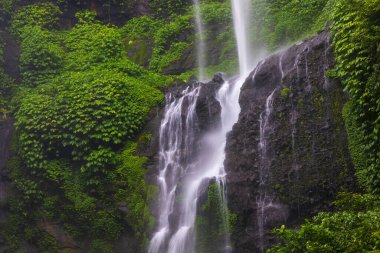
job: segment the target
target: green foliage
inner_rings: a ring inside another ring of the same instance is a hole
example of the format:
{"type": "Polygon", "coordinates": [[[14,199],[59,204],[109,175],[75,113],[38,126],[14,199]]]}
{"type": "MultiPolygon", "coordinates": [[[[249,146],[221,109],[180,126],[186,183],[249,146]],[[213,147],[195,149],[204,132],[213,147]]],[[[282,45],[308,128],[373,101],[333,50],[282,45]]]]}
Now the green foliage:
{"type": "Polygon", "coordinates": [[[76,19],[77,18],[79,26],[80,25],[90,25],[94,23],[96,23],[96,13],[92,11],[87,10],[83,10],[85,11],[77,12],[75,15],[76,19]]]}
{"type": "MultiPolygon", "coordinates": [[[[54,237],[53,237],[45,232],[42,232],[38,234],[38,239],[36,243],[37,248],[38,248],[41,253],[51,253],[58,252],[59,249],[58,244],[54,237]]],[[[36,234],[35,236],[37,236],[36,234]]]]}
{"type": "Polygon", "coordinates": [[[332,8],[331,6],[336,2],[333,0],[311,0],[303,1],[281,0],[274,1],[256,0],[252,0],[253,10],[255,17],[251,26],[252,32],[255,36],[252,40],[257,44],[263,44],[267,46],[272,50],[303,38],[319,30],[324,29],[329,18],[332,8]]]}
{"type": "Polygon", "coordinates": [[[14,86],[14,81],[5,74],[1,68],[0,71],[0,118],[6,118],[11,109],[10,106],[11,95],[13,94],[14,86]]]}
{"type": "Polygon", "coordinates": [[[161,20],[152,18],[152,17],[147,16],[143,16],[138,18],[134,18],[128,21],[121,29],[121,33],[129,40],[139,39],[143,37],[148,39],[152,37],[157,30],[157,28],[162,26],[165,23],[161,20]]]}
{"type": "Polygon", "coordinates": [[[284,240],[284,244],[275,246],[271,249],[267,251],[268,253],[307,252],[356,252],[372,252],[380,250],[380,213],[379,204],[380,199],[378,195],[369,195],[349,194],[345,193],[340,195],[336,203],[341,210],[334,213],[321,213],[316,216],[310,221],[306,221],[299,230],[291,230],[287,229],[283,226],[275,232],[284,240]]]}
{"type": "Polygon", "coordinates": [[[201,2],[201,7],[200,5],[201,10],[202,20],[206,26],[207,25],[216,24],[220,26],[230,26],[232,22],[232,14],[231,5],[228,1],[224,2],[214,1],[210,1],[208,2],[201,2]]]}
{"type": "Polygon", "coordinates": [[[113,71],[95,71],[68,73],[53,80],[48,84],[41,86],[24,96],[17,114],[17,129],[19,130],[23,153],[29,167],[35,168],[43,167],[43,161],[51,155],[56,156],[61,153],[66,155],[69,151],[73,160],[86,161],[84,170],[90,169],[93,173],[98,171],[109,159],[112,155],[106,154],[104,147],[120,144],[126,138],[134,136],[144,123],[145,117],[151,107],[162,101],[162,96],[160,92],[142,83],[135,79],[113,71]]]}
{"type": "Polygon", "coordinates": [[[281,95],[283,98],[287,98],[289,95],[291,91],[288,87],[283,87],[281,90],[281,95]]]}
{"type": "Polygon", "coordinates": [[[49,31],[45,30],[38,26],[26,26],[18,30],[22,33],[20,35],[22,40],[21,45],[20,67],[22,74],[24,84],[30,87],[34,87],[41,83],[44,83],[50,77],[56,74],[60,67],[62,67],[63,63],[64,52],[60,45],[59,38],[49,31]]]}
{"type": "Polygon", "coordinates": [[[325,29],[327,25],[328,26],[332,19],[332,14],[334,10],[336,2],[338,2],[335,0],[327,0],[327,1],[323,9],[316,20],[315,21],[312,28],[311,27],[311,31],[319,31],[325,29]]]}
{"type": "Polygon", "coordinates": [[[109,27],[96,23],[87,23],[82,21],[64,37],[64,43],[67,55],[66,59],[67,63],[66,68],[73,70],[86,70],[91,68],[95,64],[111,62],[117,61],[117,60],[122,58],[122,43],[120,34],[115,27],[109,27]]]}
{"type": "Polygon", "coordinates": [[[45,82],[53,75],[57,74],[58,69],[62,67],[63,63],[64,51],[62,47],[60,38],[57,34],[47,30],[57,27],[60,18],[61,12],[58,7],[51,3],[47,2],[33,5],[29,5],[17,11],[12,20],[10,30],[20,41],[21,46],[20,67],[23,81],[26,86],[33,87],[45,82]]]}
{"type": "Polygon", "coordinates": [[[112,253],[114,252],[113,247],[112,245],[102,240],[98,239],[92,242],[89,251],[89,253],[112,253]]]}
{"type": "Polygon", "coordinates": [[[335,205],[339,207],[340,210],[349,211],[358,211],[373,210],[379,207],[380,205],[380,195],[363,194],[351,193],[342,192],[338,194],[337,199],[334,203],[335,205]]]}
{"type": "Polygon", "coordinates": [[[156,72],[162,72],[167,67],[180,59],[184,51],[192,44],[187,34],[189,34],[192,28],[191,17],[190,15],[183,15],[181,16],[173,16],[173,19],[166,22],[148,17],[144,16],[139,18],[135,18],[131,20],[121,29],[121,33],[124,37],[125,48],[127,49],[136,44],[148,43],[152,45],[153,51],[149,61],[149,68],[156,72]]]}
{"type": "Polygon", "coordinates": [[[88,240],[90,244],[89,252],[114,252],[110,244],[119,238],[125,227],[131,228],[141,241],[146,241],[146,233],[153,224],[148,205],[152,190],[144,182],[144,164],[147,158],[135,156],[136,144],[129,143],[123,152],[119,152],[126,142],[135,139],[140,132],[151,109],[163,101],[163,94],[158,88],[167,86],[173,79],[147,70],[128,59],[123,45],[122,30],[112,26],[103,25],[96,21],[92,12],[82,12],[77,14],[78,24],[68,31],[56,31],[46,29],[51,27],[43,22],[51,16],[37,15],[26,22],[22,15],[39,11],[26,7],[17,14],[20,20],[16,19],[13,28],[19,36],[21,47],[21,69],[23,81],[14,99],[16,106],[15,114],[19,145],[13,153],[18,155],[11,161],[10,169],[12,180],[21,196],[18,200],[19,208],[13,212],[15,218],[10,221],[7,240],[17,250],[21,239],[40,246],[40,252],[57,252],[48,248],[54,247],[42,234],[30,232],[36,220],[59,221],[65,231],[76,239],[88,240]],[[120,203],[126,203],[127,211],[121,211],[120,203]],[[14,222],[18,217],[22,224],[14,222]]]}
{"type": "MultiPolygon", "coordinates": [[[[357,167],[358,173],[362,175],[362,180],[366,177],[364,184],[369,192],[376,193],[380,193],[380,90],[379,86],[380,74],[380,24],[379,20],[380,10],[380,0],[355,1],[341,0],[336,5],[333,15],[333,41],[336,57],[335,76],[339,78],[343,83],[351,98],[351,108],[353,120],[361,128],[356,131],[362,131],[364,139],[361,142],[367,155],[367,169],[362,168],[364,162],[356,163],[357,167]]],[[[358,161],[358,152],[354,152],[354,160],[358,161]]]]}
{"type": "Polygon", "coordinates": [[[38,26],[42,28],[52,29],[58,26],[60,16],[62,13],[58,7],[50,2],[40,3],[32,5],[29,5],[21,9],[14,15],[10,29],[15,35],[20,35],[20,30],[24,27],[38,26]]]}
{"type": "Polygon", "coordinates": [[[197,216],[196,223],[197,251],[203,253],[214,252],[213,248],[214,249],[220,246],[220,242],[224,240],[227,232],[230,234],[237,219],[236,214],[231,213],[226,206],[222,203],[223,194],[216,183],[214,183],[209,185],[207,194],[207,198],[201,207],[197,216]]]}
{"type": "Polygon", "coordinates": [[[154,220],[150,213],[149,204],[151,200],[148,195],[148,187],[145,182],[145,164],[148,158],[135,155],[137,144],[135,143],[128,143],[122,152],[116,156],[117,168],[113,175],[118,190],[115,195],[115,199],[121,203],[125,203],[128,211],[126,217],[127,221],[133,229],[137,237],[143,240],[147,240],[148,233],[152,228],[154,220]]]}
{"type": "Polygon", "coordinates": [[[177,16],[175,19],[159,28],[154,35],[154,45],[153,54],[150,63],[150,69],[155,71],[160,72],[166,67],[172,63],[180,59],[184,50],[190,45],[189,42],[181,41],[179,35],[192,28],[191,23],[191,18],[190,14],[185,16],[177,16]]]}
{"type": "Polygon", "coordinates": [[[367,169],[369,164],[368,161],[368,155],[365,148],[364,135],[359,123],[358,123],[353,110],[352,102],[348,102],[343,109],[343,118],[345,122],[346,131],[348,136],[349,146],[351,157],[355,167],[358,180],[361,186],[365,189],[370,189],[368,183],[368,179],[370,176],[367,169]]]}
{"type": "Polygon", "coordinates": [[[15,5],[20,1],[18,0],[3,0],[1,1],[0,2],[0,22],[4,22],[8,20],[6,19],[9,19],[11,15],[14,11],[14,9],[15,5]]]}
{"type": "MultiPolygon", "coordinates": [[[[11,97],[13,93],[14,87],[14,80],[13,80],[4,72],[3,68],[0,68],[0,119],[3,118],[7,118],[7,115],[10,111],[10,103],[11,97]]],[[[4,64],[3,59],[4,44],[3,37],[3,33],[4,32],[0,31],[0,65],[4,64]]]]}
{"type": "Polygon", "coordinates": [[[228,1],[201,1],[201,13],[204,24],[203,24],[205,32],[205,38],[208,50],[213,53],[212,57],[218,60],[216,66],[207,66],[206,71],[207,72],[213,71],[214,72],[206,74],[210,77],[217,72],[227,72],[234,75],[237,71],[236,66],[231,65],[227,67],[230,63],[235,62],[236,58],[236,44],[234,32],[232,26],[232,16],[231,3],[228,1]],[[217,52],[212,49],[218,48],[217,52]],[[217,66],[222,67],[219,70],[217,66]]]}
{"type": "Polygon", "coordinates": [[[324,7],[327,1],[325,0],[314,0],[312,1],[285,1],[286,2],[284,5],[279,3],[284,2],[284,1],[277,1],[275,5],[269,10],[269,17],[273,19],[269,22],[273,22],[274,34],[269,38],[271,45],[277,45],[297,40],[301,34],[307,33],[324,7]]]}
{"type": "Polygon", "coordinates": [[[164,1],[160,0],[151,0],[149,3],[150,7],[153,11],[157,17],[163,18],[167,18],[174,14],[184,13],[187,7],[192,2],[188,0],[168,0],[164,1]]]}
{"type": "MultiPolygon", "coordinates": [[[[165,21],[155,18],[144,16],[130,20],[121,30],[124,40],[125,48],[132,54],[136,56],[135,61],[143,65],[148,65],[151,70],[158,72],[163,72],[172,65],[175,65],[178,60],[184,60],[184,55],[187,64],[192,61],[195,61],[194,55],[190,53],[189,49],[194,47],[194,37],[192,33],[194,29],[194,8],[190,8],[182,15],[173,15],[165,21]],[[149,51],[153,48],[153,52],[149,51]]],[[[218,58],[217,62],[222,62],[236,56],[235,43],[231,25],[231,10],[230,3],[217,1],[202,1],[201,6],[202,15],[205,27],[207,27],[205,36],[211,48],[219,48],[218,55],[212,56],[218,58]]],[[[210,76],[215,74],[211,72],[210,76]]]]}

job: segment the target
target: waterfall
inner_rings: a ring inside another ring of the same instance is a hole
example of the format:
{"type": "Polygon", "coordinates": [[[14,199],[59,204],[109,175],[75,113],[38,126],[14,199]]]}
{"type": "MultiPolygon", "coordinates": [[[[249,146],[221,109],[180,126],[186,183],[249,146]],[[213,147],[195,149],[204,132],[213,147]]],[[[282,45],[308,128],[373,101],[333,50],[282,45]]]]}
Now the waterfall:
{"type": "Polygon", "coordinates": [[[237,43],[238,55],[239,59],[240,75],[246,77],[250,70],[251,65],[249,59],[251,57],[250,48],[250,43],[248,33],[249,24],[250,20],[251,0],[232,0],[232,8],[234,28],[237,43]]]}
{"type": "Polygon", "coordinates": [[[153,236],[150,243],[148,253],[155,253],[164,252],[166,240],[170,233],[170,229],[169,216],[172,214],[179,180],[191,165],[186,162],[186,156],[190,153],[193,148],[194,142],[194,134],[196,118],[195,109],[196,102],[199,94],[200,86],[192,88],[188,87],[182,92],[182,96],[177,100],[171,94],[167,95],[166,100],[165,116],[161,123],[160,129],[159,152],[159,169],[158,182],[160,190],[159,197],[159,207],[158,227],[157,231],[153,236]],[[182,114],[184,110],[188,111],[185,119],[183,119],[182,114]]]}
{"type": "MultiPolygon", "coordinates": [[[[237,122],[240,111],[239,98],[241,88],[249,72],[250,65],[249,58],[248,26],[250,0],[232,0],[235,32],[239,59],[240,75],[237,79],[225,82],[215,96],[221,107],[221,118],[220,127],[207,133],[197,142],[194,137],[194,133],[196,126],[196,116],[195,111],[197,100],[201,86],[192,89],[188,88],[184,91],[181,97],[175,99],[170,95],[168,96],[164,119],[162,120],[160,130],[160,145],[159,149],[160,159],[158,181],[160,187],[158,227],[150,242],[148,253],[194,253],[196,244],[194,230],[198,201],[203,192],[201,188],[211,180],[215,180],[218,186],[220,198],[223,208],[227,210],[226,185],[226,174],[224,166],[227,133],[231,131],[233,126],[237,122]],[[185,123],[183,118],[185,113],[185,123]],[[199,152],[194,152],[195,148],[199,152]]],[[[203,66],[205,65],[205,47],[199,0],[194,0],[197,31],[200,37],[198,47],[198,59],[200,70],[200,81],[204,78],[203,66]]],[[[217,251],[227,253],[232,251],[229,238],[228,211],[224,211],[223,224],[225,238],[217,251]]]]}
{"type": "MultiPolygon", "coordinates": [[[[226,136],[237,120],[240,109],[238,102],[240,87],[232,82],[225,82],[215,95],[221,106],[221,126],[205,135],[200,142],[200,146],[195,147],[194,131],[196,127],[196,119],[195,109],[200,86],[192,89],[187,88],[180,98],[173,99],[172,95],[168,95],[165,116],[161,123],[160,132],[160,145],[159,149],[160,159],[160,170],[158,178],[160,189],[158,227],[149,245],[149,253],[159,253],[163,252],[174,253],[193,253],[195,249],[194,227],[197,211],[197,206],[203,183],[207,183],[214,178],[218,184],[222,201],[226,200],[225,194],[225,172],[223,164],[225,157],[226,136]],[[178,214],[176,226],[170,226],[170,216],[174,213],[178,214]],[[177,196],[181,197],[180,203],[174,204],[177,196]],[[191,159],[186,159],[189,154],[195,154],[191,159]],[[194,149],[201,150],[196,155],[194,149]],[[183,115],[185,110],[186,118],[185,122],[183,115]]],[[[229,244],[228,232],[225,231],[226,237],[221,246],[223,252],[230,252],[231,248],[229,244]]],[[[224,228],[228,230],[228,217],[224,217],[224,228]]],[[[226,202],[222,203],[226,207],[226,202]]]]}
{"type": "Polygon", "coordinates": [[[200,5],[200,1],[198,0],[193,0],[194,6],[196,31],[199,37],[198,39],[197,46],[197,54],[198,68],[199,74],[198,79],[201,81],[205,80],[206,55],[206,45],[204,36],[205,36],[204,32],[204,28],[202,22],[202,18],[200,5]]]}

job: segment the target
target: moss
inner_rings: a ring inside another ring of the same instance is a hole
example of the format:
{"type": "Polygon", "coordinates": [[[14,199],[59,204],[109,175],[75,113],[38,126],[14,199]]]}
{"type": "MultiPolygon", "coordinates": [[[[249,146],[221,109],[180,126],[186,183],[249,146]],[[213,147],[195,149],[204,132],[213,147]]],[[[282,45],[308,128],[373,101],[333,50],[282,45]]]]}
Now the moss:
{"type": "Polygon", "coordinates": [[[147,132],[143,132],[138,138],[137,142],[140,144],[144,145],[148,143],[152,138],[152,134],[147,132]]]}
{"type": "Polygon", "coordinates": [[[314,91],[316,92],[313,92],[312,97],[313,107],[315,108],[316,112],[316,119],[317,119],[321,120],[324,112],[324,98],[322,94],[318,91],[314,91]]]}
{"type": "Polygon", "coordinates": [[[125,49],[128,55],[133,62],[142,66],[147,66],[148,63],[151,56],[151,50],[152,44],[150,41],[142,39],[134,40],[129,40],[127,39],[125,43],[125,49]]]}
{"type": "Polygon", "coordinates": [[[282,98],[287,98],[289,95],[291,91],[288,87],[283,87],[281,91],[281,94],[282,98]]]}
{"type": "Polygon", "coordinates": [[[214,250],[220,247],[220,242],[223,242],[226,236],[229,236],[233,230],[237,222],[237,214],[230,212],[227,207],[223,205],[220,194],[219,187],[215,182],[209,185],[207,197],[201,205],[200,209],[197,216],[196,223],[196,231],[197,247],[196,251],[202,253],[211,253],[216,251],[214,250]]]}

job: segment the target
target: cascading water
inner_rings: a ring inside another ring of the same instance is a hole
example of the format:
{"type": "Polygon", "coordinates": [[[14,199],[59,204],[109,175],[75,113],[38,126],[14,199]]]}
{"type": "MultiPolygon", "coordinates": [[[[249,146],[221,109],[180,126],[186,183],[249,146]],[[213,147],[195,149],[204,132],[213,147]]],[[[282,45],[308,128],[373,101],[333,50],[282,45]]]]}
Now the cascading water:
{"type": "Polygon", "coordinates": [[[194,142],[194,127],[196,119],[195,108],[196,102],[199,94],[200,86],[190,89],[188,86],[182,93],[182,97],[175,99],[170,93],[166,99],[165,116],[161,123],[160,129],[159,156],[160,154],[159,166],[160,170],[158,178],[158,183],[160,188],[159,203],[158,229],[151,240],[148,253],[157,253],[165,251],[167,237],[170,236],[170,228],[169,217],[173,210],[177,188],[179,181],[189,166],[185,161],[186,154],[192,149],[194,142]],[[183,122],[182,113],[187,104],[188,107],[185,122],[183,122]]]}
{"type": "Polygon", "coordinates": [[[198,78],[201,82],[205,80],[205,72],[204,70],[206,66],[206,48],[205,39],[204,28],[202,22],[202,18],[200,5],[200,1],[198,0],[193,0],[194,5],[195,19],[196,30],[199,37],[198,39],[197,46],[197,54],[198,68],[199,74],[198,78]]]}
{"type": "MultiPolygon", "coordinates": [[[[190,150],[194,148],[193,128],[196,120],[195,107],[200,87],[191,90],[187,88],[181,98],[174,100],[168,98],[165,116],[161,124],[160,135],[160,172],[158,178],[160,187],[158,228],[150,243],[149,253],[195,253],[195,244],[194,225],[196,220],[198,199],[202,193],[202,186],[214,178],[217,183],[223,208],[227,210],[225,181],[226,175],[224,167],[226,139],[227,133],[232,130],[233,125],[237,122],[240,111],[239,98],[241,88],[249,72],[249,46],[247,32],[249,18],[250,0],[233,0],[232,2],[235,31],[239,57],[240,77],[234,81],[225,82],[216,94],[216,98],[221,106],[221,123],[219,128],[206,134],[202,138],[198,153],[190,160],[185,159],[190,150]],[[188,106],[185,125],[183,126],[184,101],[188,101],[188,106]],[[169,216],[173,213],[177,213],[177,222],[171,224],[169,216]],[[179,203],[175,204],[176,196],[180,196],[179,203]]],[[[198,56],[199,66],[202,67],[205,48],[203,41],[203,31],[198,0],[194,0],[195,6],[197,30],[200,37],[200,45],[198,49],[198,56]]],[[[223,212],[225,241],[221,243],[219,252],[232,252],[229,240],[228,231],[228,212],[223,212]]],[[[200,79],[204,78],[201,69],[200,71],[200,79]]]]}
{"type": "MultiPolygon", "coordinates": [[[[191,90],[187,87],[181,98],[172,101],[172,96],[168,97],[166,111],[160,130],[160,170],[158,181],[160,186],[159,207],[160,212],[157,231],[150,242],[149,253],[167,252],[172,253],[193,253],[195,248],[194,227],[197,210],[197,203],[200,196],[203,183],[215,178],[218,184],[222,200],[226,201],[225,194],[225,172],[223,164],[225,157],[226,134],[231,130],[233,125],[237,120],[240,109],[238,102],[240,87],[226,82],[219,90],[216,97],[221,106],[221,127],[205,135],[202,139],[199,155],[191,161],[186,161],[186,157],[194,147],[194,126],[196,119],[195,108],[200,87],[191,90]],[[175,210],[175,199],[179,194],[182,198],[177,210],[179,215],[177,225],[174,229],[170,227],[169,217],[175,210]],[[183,112],[186,108],[187,103],[186,121],[183,122],[183,112]],[[180,180],[182,184],[179,188],[180,180]]],[[[220,247],[222,252],[231,252],[228,235],[220,247]]],[[[228,230],[228,224],[223,225],[228,230]]],[[[229,218],[225,217],[226,224],[229,218]]]]}

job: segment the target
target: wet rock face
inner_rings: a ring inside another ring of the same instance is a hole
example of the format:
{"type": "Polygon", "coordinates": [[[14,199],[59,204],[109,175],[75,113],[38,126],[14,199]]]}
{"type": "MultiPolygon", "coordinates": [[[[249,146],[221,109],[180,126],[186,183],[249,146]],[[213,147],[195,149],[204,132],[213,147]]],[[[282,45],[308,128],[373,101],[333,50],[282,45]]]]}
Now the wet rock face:
{"type": "Polygon", "coordinates": [[[238,123],[234,127],[227,140],[225,165],[228,175],[227,180],[228,196],[230,209],[239,216],[232,239],[236,253],[260,251],[260,239],[265,249],[273,241],[272,229],[283,224],[294,225],[319,211],[329,209],[329,203],[340,189],[354,188],[353,169],[348,150],[345,130],[341,112],[345,99],[342,89],[336,81],[326,79],[326,72],[334,63],[329,41],[329,34],[326,30],[314,38],[272,56],[261,62],[250,75],[243,86],[239,100],[241,107],[238,123]],[[269,116],[265,131],[266,155],[265,163],[267,170],[263,172],[262,152],[259,147],[260,139],[260,116],[266,108],[267,99],[273,91],[273,109],[269,116]],[[259,193],[263,193],[269,201],[259,210],[259,193]],[[263,226],[263,236],[259,232],[261,211],[263,226]]]}

